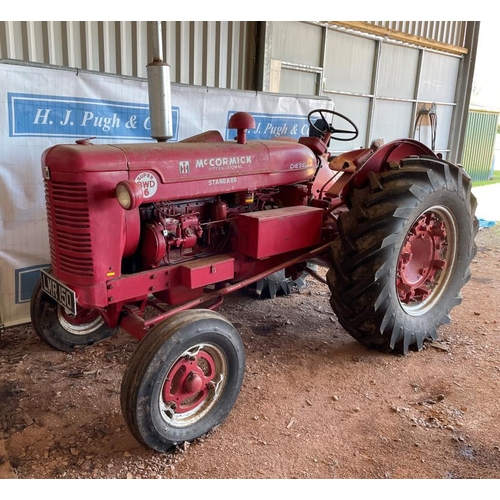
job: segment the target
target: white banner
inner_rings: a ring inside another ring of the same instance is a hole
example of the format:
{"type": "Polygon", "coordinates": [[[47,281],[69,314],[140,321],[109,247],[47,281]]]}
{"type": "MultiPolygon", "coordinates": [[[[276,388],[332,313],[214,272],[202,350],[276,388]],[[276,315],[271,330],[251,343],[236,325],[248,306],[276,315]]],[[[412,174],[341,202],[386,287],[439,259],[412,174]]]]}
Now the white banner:
{"type": "MultiPolygon", "coordinates": [[[[40,275],[40,269],[48,267],[50,263],[43,184],[40,159],[44,150],[57,143],[70,143],[77,139],[92,138],[92,143],[151,142],[147,82],[143,80],[121,78],[74,71],[5,64],[0,65],[0,325],[9,326],[29,322],[29,303],[32,290],[40,275]]],[[[334,109],[330,100],[178,85],[172,84],[173,142],[207,130],[218,130],[226,140],[233,140],[235,132],[226,128],[228,119],[235,111],[249,111],[256,119],[256,128],[248,133],[248,139],[269,139],[283,136],[297,139],[308,134],[307,114],[314,108],[334,109]]]]}

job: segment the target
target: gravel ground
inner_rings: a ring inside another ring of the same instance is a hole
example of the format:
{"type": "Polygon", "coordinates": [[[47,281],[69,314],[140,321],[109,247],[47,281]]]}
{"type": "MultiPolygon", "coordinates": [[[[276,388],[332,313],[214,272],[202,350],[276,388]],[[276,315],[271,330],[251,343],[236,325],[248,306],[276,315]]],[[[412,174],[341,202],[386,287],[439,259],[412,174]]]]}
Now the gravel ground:
{"type": "MultiPolygon", "coordinates": [[[[226,422],[202,439],[160,455],[138,444],[127,429],[120,410],[120,382],[128,360],[138,342],[123,332],[105,342],[67,354],[51,349],[38,338],[30,325],[17,326],[0,333],[0,431],[0,478],[37,479],[249,479],[499,479],[500,473],[499,391],[500,387],[500,226],[481,230],[477,236],[478,252],[472,264],[473,278],[463,289],[464,302],[452,311],[452,323],[441,328],[439,341],[426,344],[422,351],[396,356],[368,350],[345,333],[330,310],[328,287],[308,278],[308,287],[302,292],[270,300],[255,300],[239,292],[228,298],[219,311],[231,320],[240,332],[246,347],[247,365],[242,391],[226,422]]],[[[293,494],[309,494],[326,484],[320,481],[278,482],[279,487],[293,494]]],[[[478,489],[491,483],[484,481],[468,490],[469,482],[447,482],[442,495],[478,494],[478,489]]],[[[89,481],[75,491],[73,482],[48,482],[57,491],[72,487],[68,494],[78,495],[103,483],[89,481]]],[[[424,483],[416,489],[406,486],[405,496],[440,493],[442,482],[424,483]]],[[[381,492],[386,497],[399,482],[376,482],[367,493],[383,484],[381,492]]],[[[5,490],[17,493],[34,482],[12,481],[5,490]]],[[[265,494],[268,482],[250,481],[244,487],[265,494]]],[[[235,482],[218,482],[218,495],[230,494],[235,482]]],[[[144,483],[115,483],[127,494],[144,483]]],[[[166,483],[152,481],[147,484],[161,494],[166,483]]],[[[351,482],[336,482],[334,488],[344,488],[351,482]]],[[[201,483],[189,481],[191,487],[201,483]]]]}

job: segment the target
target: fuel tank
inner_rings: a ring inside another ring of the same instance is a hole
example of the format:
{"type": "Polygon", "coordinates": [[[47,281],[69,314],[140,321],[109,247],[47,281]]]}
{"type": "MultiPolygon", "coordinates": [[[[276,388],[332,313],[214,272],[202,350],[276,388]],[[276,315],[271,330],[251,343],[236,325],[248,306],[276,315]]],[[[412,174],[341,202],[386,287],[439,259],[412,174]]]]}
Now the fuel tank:
{"type": "Polygon", "coordinates": [[[220,140],[213,140],[213,134],[210,141],[167,143],[104,145],[95,145],[84,141],[80,144],[55,146],[45,151],[42,158],[42,164],[46,170],[46,176],[58,173],[73,174],[87,174],[89,182],[93,177],[98,183],[99,173],[121,172],[124,178],[138,183],[143,189],[144,201],[177,200],[243,191],[251,191],[261,188],[296,183],[310,179],[314,175],[317,165],[316,157],[308,147],[295,142],[282,140],[252,141],[245,144],[223,140],[219,133],[220,140]]]}

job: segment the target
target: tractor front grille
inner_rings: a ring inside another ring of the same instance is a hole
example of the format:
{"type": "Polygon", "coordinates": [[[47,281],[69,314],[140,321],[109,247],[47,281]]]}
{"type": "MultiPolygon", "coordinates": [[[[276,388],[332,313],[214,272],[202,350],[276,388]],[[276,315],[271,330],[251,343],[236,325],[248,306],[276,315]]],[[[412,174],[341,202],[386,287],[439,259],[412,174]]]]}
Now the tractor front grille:
{"type": "Polygon", "coordinates": [[[51,257],[52,263],[61,271],[80,277],[94,277],[94,268],[91,238],[88,196],[86,183],[80,182],[48,181],[45,185],[45,189],[51,257]]]}

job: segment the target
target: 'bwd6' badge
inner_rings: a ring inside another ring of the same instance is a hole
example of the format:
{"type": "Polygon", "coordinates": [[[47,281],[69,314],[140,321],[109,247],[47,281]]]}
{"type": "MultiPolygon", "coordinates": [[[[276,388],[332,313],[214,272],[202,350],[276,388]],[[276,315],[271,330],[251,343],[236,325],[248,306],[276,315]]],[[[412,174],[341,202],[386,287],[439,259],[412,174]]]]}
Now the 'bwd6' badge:
{"type": "Polygon", "coordinates": [[[144,198],[150,198],[156,193],[158,185],[157,181],[153,174],[145,172],[138,174],[134,181],[141,186],[143,192],[144,198]]]}

